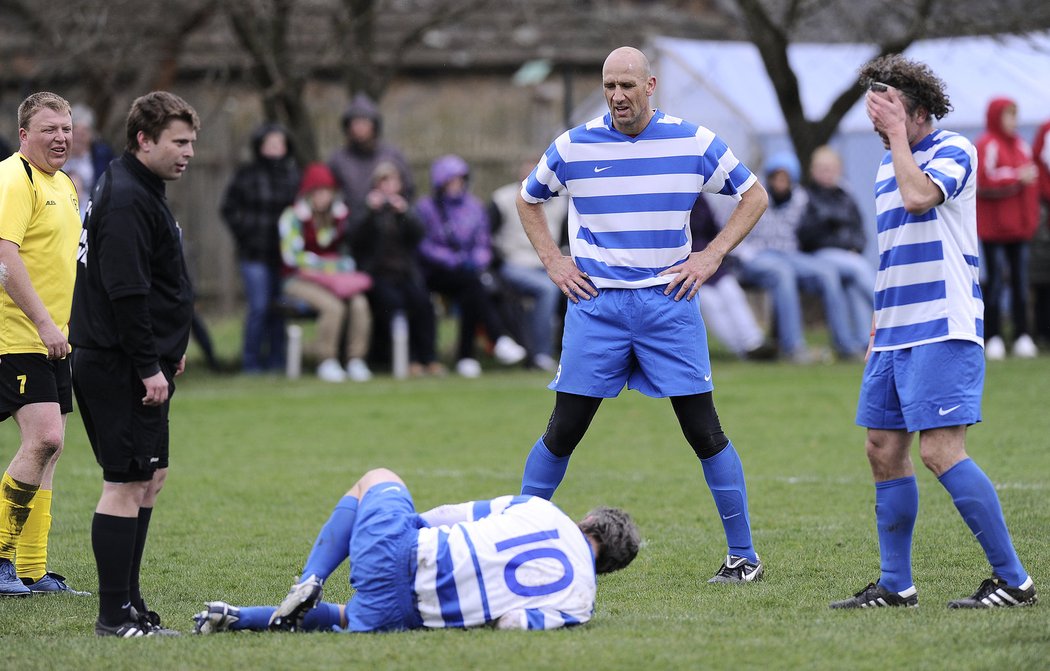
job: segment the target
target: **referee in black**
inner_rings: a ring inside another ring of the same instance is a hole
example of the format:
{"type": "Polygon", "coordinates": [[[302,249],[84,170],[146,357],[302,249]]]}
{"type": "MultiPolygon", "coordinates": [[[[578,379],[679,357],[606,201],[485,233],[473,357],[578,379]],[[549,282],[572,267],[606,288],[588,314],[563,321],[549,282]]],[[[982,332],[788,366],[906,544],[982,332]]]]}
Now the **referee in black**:
{"type": "Polygon", "coordinates": [[[165,199],[165,182],[181,178],[192,156],[200,119],[194,109],[178,96],[167,92],[152,92],[135,100],[126,119],[126,152],[112,162],[94,188],[81,236],[69,339],[73,347],[73,388],[92,448],[103,473],[103,488],[92,523],[92,545],[99,577],[99,614],[94,629],[98,636],[130,637],[178,634],[162,626],[158,615],[147,608],[139,588],[139,572],[152,511],[168,470],[169,441],[168,416],[175,377],[183,371],[193,312],[192,290],[183,255],[181,231],[165,199]]]}

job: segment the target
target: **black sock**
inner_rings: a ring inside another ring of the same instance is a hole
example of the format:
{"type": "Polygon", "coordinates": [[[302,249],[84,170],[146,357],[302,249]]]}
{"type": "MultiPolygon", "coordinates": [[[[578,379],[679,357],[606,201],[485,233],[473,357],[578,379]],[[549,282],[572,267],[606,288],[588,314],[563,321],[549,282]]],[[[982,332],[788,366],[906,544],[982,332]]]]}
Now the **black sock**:
{"type": "Polygon", "coordinates": [[[153,508],[140,507],[137,522],[137,532],[132,559],[129,586],[130,604],[143,614],[149,612],[140,591],[140,568],[153,508]]]}
{"type": "Polygon", "coordinates": [[[134,518],[118,517],[95,512],[92,522],[91,538],[99,579],[99,618],[103,623],[111,626],[120,624],[128,619],[129,586],[132,561],[135,547],[138,521],[134,518]]]}

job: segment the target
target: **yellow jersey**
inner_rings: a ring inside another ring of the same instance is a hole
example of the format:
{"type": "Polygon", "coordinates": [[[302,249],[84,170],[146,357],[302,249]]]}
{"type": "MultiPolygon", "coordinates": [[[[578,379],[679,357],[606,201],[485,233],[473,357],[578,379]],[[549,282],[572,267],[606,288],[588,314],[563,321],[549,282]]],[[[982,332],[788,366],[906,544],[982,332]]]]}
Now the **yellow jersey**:
{"type": "MultiPolygon", "coordinates": [[[[19,254],[34,289],[56,325],[67,336],[76,271],[76,260],[81,230],[77,192],[72,180],[62,171],[50,175],[36,168],[21,153],[17,152],[0,163],[0,238],[19,245],[19,254]]],[[[41,341],[36,327],[5,291],[0,290],[0,354],[17,353],[47,353],[47,349],[41,341]]]]}

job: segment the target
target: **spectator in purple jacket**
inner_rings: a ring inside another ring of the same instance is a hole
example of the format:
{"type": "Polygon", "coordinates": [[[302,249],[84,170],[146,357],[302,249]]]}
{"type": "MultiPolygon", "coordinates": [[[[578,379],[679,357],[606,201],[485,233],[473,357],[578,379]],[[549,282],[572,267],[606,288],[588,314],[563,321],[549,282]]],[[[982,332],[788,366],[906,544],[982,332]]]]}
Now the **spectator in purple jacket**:
{"type": "Polygon", "coordinates": [[[506,334],[487,287],[493,283],[487,271],[492,258],[490,224],[487,210],[480,200],[468,192],[469,166],[457,155],[445,155],[436,159],[431,166],[432,195],[420,199],[416,206],[426,231],[419,249],[425,276],[430,290],[444,295],[458,306],[460,323],[456,370],[463,377],[478,377],[482,371],[475,355],[475,335],[477,326],[482,324],[494,344],[493,353],[497,360],[506,365],[517,363],[525,357],[526,350],[506,334]]]}

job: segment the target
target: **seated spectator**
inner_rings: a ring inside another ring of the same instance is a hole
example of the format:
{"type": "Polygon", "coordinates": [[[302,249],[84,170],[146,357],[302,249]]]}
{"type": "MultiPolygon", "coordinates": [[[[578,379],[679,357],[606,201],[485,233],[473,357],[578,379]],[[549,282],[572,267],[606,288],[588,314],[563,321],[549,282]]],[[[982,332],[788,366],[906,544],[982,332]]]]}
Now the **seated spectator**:
{"type": "Polygon", "coordinates": [[[842,160],[831,147],[825,145],[815,150],[811,158],[810,169],[811,182],[806,188],[808,204],[798,230],[799,243],[802,251],[812,254],[837,271],[843,284],[854,341],[869,340],[874,308],[875,266],[863,253],[867,242],[862,216],[855,200],[842,186],[842,160]]]}
{"type": "Polygon", "coordinates": [[[294,203],[300,183],[300,169],[294,157],[287,130],[282,125],[267,123],[258,128],[251,137],[252,160],[239,168],[226,188],[221,205],[222,216],[234,239],[245,295],[246,307],[242,351],[242,370],[249,374],[278,371],[285,367],[285,323],[277,305],[281,290],[282,263],[278,231],[278,219],[287,207],[294,203]]]}
{"type": "Polygon", "coordinates": [[[362,207],[354,217],[350,241],[360,268],[372,277],[374,287],[368,292],[375,324],[372,357],[373,361],[389,361],[391,354],[391,324],[395,313],[402,312],[408,321],[410,374],[414,376],[444,374],[445,369],[435,358],[435,313],[417,256],[417,251],[424,233],[421,221],[402,193],[402,183],[398,167],[385,161],[378,164],[372,178],[372,187],[366,196],[362,207]]]}
{"type": "MultiPolygon", "coordinates": [[[[765,360],[776,357],[776,347],[766,343],[764,334],[756,320],[745,293],[731,270],[736,261],[731,255],[723,263],[716,272],[703,283],[698,294],[698,302],[705,325],[728,349],[741,359],[765,360]]],[[[719,234],[720,227],[704,195],[700,194],[693,206],[690,216],[690,226],[692,237],[692,251],[701,251],[719,234]]]]}
{"type": "Polygon", "coordinates": [[[868,345],[867,331],[863,343],[856,339],[850,326],[845,296],[838,273],[819,259],[799,251],[797,231],[808,203],[806,192],[797,185],[800,169],[797,158],[788,152],[771,157],[764,168],[770,201],[770,206],[754,228],[734,252],[741,261],[739,276],[741,282],[766,289],[772,299],[780,355],[798,363],[810,363],[813,358],[806,344],[800,296],[800,287],[818,294],[822,298],[833,347],[842,358],[862,358],[868,345]]]}
{"type": "MultiPolygon", "coordinates": [[[[502,186],[493,192],[491,209],[494,251],[497,257],[497,267],[502,281],[516,292],[532,299],[532,304],[526,315],[528,341],[526,345],[532,357],[531,364],[545,371],[553,371],[558,367],[553,355],[553,335],[556,312],[562,305],[563,297],[558,287],[551,280],[526,234],[517,211],[516,203],[521,184],[520,180],[502,186]]],[[[568,198],[551,198],[543,204],[548,224],[554,241],[562,240],[568,209],[568,198]]],[[[521,180],[526,179],[536,163],[533,159],[520,165],[519,176],[521,180]]]]}
{"type": "Polygon", "coordinates": [[[469,167],[463,159],[454,155],[445,155],[435,160],[431,167],[432,194],[418,201],[417,208],[425,228],[425,234],[420,250],[425,276],[430,290],[444,295],[457,305],[460,319],[456,371],[463,377],[475,378],[481,374],[481,367],[475,356],[475,336],[477,327],[481,324],[494,344],[493,354],[499,362],[509,365],[521,361],[526,355],[525,349],[506,334],[485,283],[492,281],[485,274],[492,258],[488,216],[484,205],[468,191],[469,167]]]}
{"type": "Polygon", "coordinates": [[[308,305],[319,313],[314,352],[320,362],[317,372],[319,378],[328,382],[365,381],[371,379],[371,372],[365,361],[368,349],[371,326],[371,315],[365,293],[372,285],[367,274],[356,271],[356,264],[347,247],[350,210],[336,195],[337,184],[330,169],[323,164],[313,163],[305,170],[296,203],[285,210],[279,221],[281,251],[287,277],[284,287],[285,295],[308,305]],[[345,370],[339,361],[340,335],[345,331],[344,348],[349,359],[345,370]]]}

